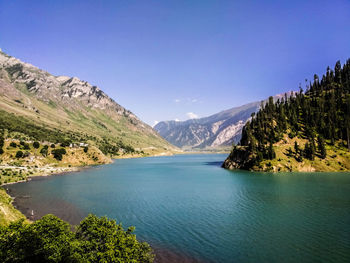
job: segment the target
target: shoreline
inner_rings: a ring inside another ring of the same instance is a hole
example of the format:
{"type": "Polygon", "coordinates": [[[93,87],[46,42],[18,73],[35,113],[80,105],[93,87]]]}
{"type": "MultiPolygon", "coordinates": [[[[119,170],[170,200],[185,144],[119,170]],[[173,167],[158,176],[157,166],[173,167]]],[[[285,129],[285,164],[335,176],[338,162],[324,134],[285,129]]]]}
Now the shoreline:
{"type": "MultiPolygon", "coordinates": [[[[46,212],[49,206],[45,206],[39,203],[31,203],[30,196],[22,195],[14,190],[9,186],[19,183],[28,182],[36,180],[46,179],[52,176],[58,176],[71,174],[74,175],[74,172],[80,172],[100,165],[88,165],[90,166],[76,167],[68,171],[31,176],[26,180],[11,183],[2,185],[1,186],[6,192],[6,193],[11,199],[12,206],[23,215],[30,222],[38,220],[42,215],[47,214],[46,212]],[[33,215],[31,211],[35,211],[33,215]]],[[[201,263],[202,261],[184,253],[155,244],[146,240],[140,240],[148,242],[151,246],[156,256],[154,262],[157,263],[174,263],[178,262],[191,263],[201,263]]],[[[68,222],[73,226],[78,224],[86,215],[76,207],[68,203],[59,201],[57,203],[51,204],[55,211],[54,214],[63,220],[68,222]]],[[[156,156],[148,156],[151,157],[158,157],[156,156]]]]}
{"type": "MultiPolygon", "coordinates": [[[[74,167],[49,167],[52,168],[58,168],[57,171],[50,170],[50,172],[46,171],[41,174],[28,176],[25,180],[21,180],[2,184],[0,186],[11,201],[8,205],[12,207],[16,211],[13,213],[18,213],[30,222],[31,222],[36,220],[40,218],[35,218],[27,211],[25,207],[20,207],[17,201],[19,198],[11,193],[8,187],[18,184],[23,183],[27,183],[33,180],[39,179],[43,179],[48,178],[52,176],[59,176],[66,175],[72,173],[79,172],[99,166],[109,164],[114,162],[113,159],[112,161],[104,164],[96,164],[74,167]]],[[[21,168],[23,167],[11,167],[12,169],[21,168]]],[[[10,220],[6,223],[9,223],[13,220],[10,220]]],[[[0,207],[4,204],[0,203],[0,207]]],[[[5,216],[9,216],[6,213],[5,216]]]]}

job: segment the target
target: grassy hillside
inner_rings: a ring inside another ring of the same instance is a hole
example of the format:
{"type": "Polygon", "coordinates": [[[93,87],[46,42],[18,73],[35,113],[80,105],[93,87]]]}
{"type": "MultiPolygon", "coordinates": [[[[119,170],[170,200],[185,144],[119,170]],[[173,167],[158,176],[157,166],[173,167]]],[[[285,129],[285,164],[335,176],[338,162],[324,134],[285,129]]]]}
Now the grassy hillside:
{"type": "Polygon", "coordinates": [[[253,168],[254,170],[279,172],[280,171],[295,171],[308,172],[327,171],[331,172],[346,171],[350,171],[350,153],[342,143],[338,142],[333,145],[331,145],[329,140],[326,145],[327,156],[323,159],[319,154],[315,154],[314,161],[306,158],[300,158],[300,155],[296,153],[294,147],[296,142],[303,149],[308,140],[296,137],[292,139],[285,135],[283,140],[273,145],[277,157],[272,160],[264,160],[257,166],[253,168]]]}
{"type": "Polygon", "coordinates": [[[66,139],[93,144],[105,154],[112,157],[130,153],[142,155],[169,154],[177,149],[162,138],[149,126],[138,119],[135,115],[118,104],[110,98],[99,88],[79,79],[62,76],[57,77],[24,62],[0,52],[0,130],[7,130],[11,132],[18,132],[26,136],[28,140],[37,140],[54,142],[66,139]]]}
{"type": "Polygon", "coordinates": [[[5,190],[0,187],[0,226],[4,225],[8,225],[9,223],[26,217],[22,214],[17,210],[13,207],[11,197],[8,196],[5,190]]]}
{"type": "Polygon", "coordinates": [[[154,154],[166,151],[171,151],[176,149],[155,134],[146,134],[134,128],[130,128],[131,122],[126,118],[121,116],[118,121],[99,111],[100,110],[89,109],[85,112],[76,112],[65,109],[55,108],[28,95],[23,95],[21,99],[10,100],[0,94],[0,127],[5,130],[9,130],[11,136],[20,134],[22,138],[30,140],[41,140],[55,142],[66,140],[72,140],[82,142],[88,142],[92,143],[102,150],[107,155],[114,157],[120,155],[119,149],[123,149],[127,152],[142,151],[148,154],[154,154]],[[30,100],[32,106],[35,110],[28,110],[27,106],[21,102],[30,100]]]}
{"type": "Polygon", "coordinates": [[[76,168],[82,166],[103,164],[111,162],[111,159],[105,156],[99,149],[94,146],[81,147],[77,145],[71,147],[67,146],[63,147],[60,144],[46,143],[39,144],[38,148],[34,147],[32,142],[21,141],[14,139],[8,139],[4,141],[3,152],[0,156],[0,185],[20,181],[27,180],[29,176],[50,175],[50,174],[76,170],[76,168]],[[63,148],[65,152],[61,157],[54,152],[62,150],[63,148]]]}

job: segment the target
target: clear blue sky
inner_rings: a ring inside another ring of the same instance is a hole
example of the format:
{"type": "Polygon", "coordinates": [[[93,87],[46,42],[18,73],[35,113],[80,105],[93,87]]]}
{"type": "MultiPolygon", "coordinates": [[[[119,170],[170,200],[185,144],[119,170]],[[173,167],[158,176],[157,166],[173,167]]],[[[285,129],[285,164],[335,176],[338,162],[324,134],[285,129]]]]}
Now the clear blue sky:
{"type": "Polygon", "coordinates": [[[328,65],[333,66],[338,59],[343,62],[350,57],[350,0],[314,1],[211,1],[199,0],[149,1],[145,0],[105,1],[34,1],[0,0],[0,46],[5,52],[57,75],[76,76],[98,86],[119,103],[136,114],[143,120],[152,125],[155,120],[184,119],[196,115],[202,117],[226,109],[290,90],[297,90],[299,85],[315,73],[322,75],[328,65]]]}

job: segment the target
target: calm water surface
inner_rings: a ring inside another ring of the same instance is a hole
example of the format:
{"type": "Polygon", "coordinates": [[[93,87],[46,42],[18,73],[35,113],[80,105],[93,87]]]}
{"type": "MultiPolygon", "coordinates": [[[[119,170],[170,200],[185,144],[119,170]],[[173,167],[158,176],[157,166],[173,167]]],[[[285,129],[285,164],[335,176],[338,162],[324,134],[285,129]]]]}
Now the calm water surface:
{"type": "Polygon", "coordinates": [[[30,182],[8,186],[12,195],[17,196],[17,205],[24,213],[33,210],[36,218],[46,213],[54,213],[74,224],[89,213],[110,217],[122,222],[125,227],[135,225],[138,238],[147,241],[160,250],[163,255],[168,255],[165,251],[171,251],[185,256],[189,261],[218,262],[350,262],[350,173],[303,173],[277,174],[230,171],[220,168],[221,161],[225,159],[226,155],[182,155],[179,156],[116,160],[114,164],[97,167],[77,173],[37,179],[30,182]]]}

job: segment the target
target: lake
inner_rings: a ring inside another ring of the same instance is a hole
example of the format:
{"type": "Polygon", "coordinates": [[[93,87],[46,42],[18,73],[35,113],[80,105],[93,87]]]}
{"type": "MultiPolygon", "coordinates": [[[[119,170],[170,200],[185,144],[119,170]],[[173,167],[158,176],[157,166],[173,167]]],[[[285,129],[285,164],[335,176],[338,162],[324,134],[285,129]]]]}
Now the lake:
{"type": "Polygon", "coordinates": [[[87,169],[80,172],[42,178],[36,178],[29,182],[5,186],[16,199],[15,205],[27,214],[34,212],[34,219],[48,213],[53,213],[74,224],[91,212],[100,216],[104,215],[123,223],[124,228],[134,224],[138,239],[148,241],[159,252],[158,262],[346,262],[350,262],[350,173],[285,173],[277,174],[240,171],[230,171],[220,168],[220,164],[227,156],[220,154],[184,155],[130,159],[118,159],[112,164],[87,169]]]}

